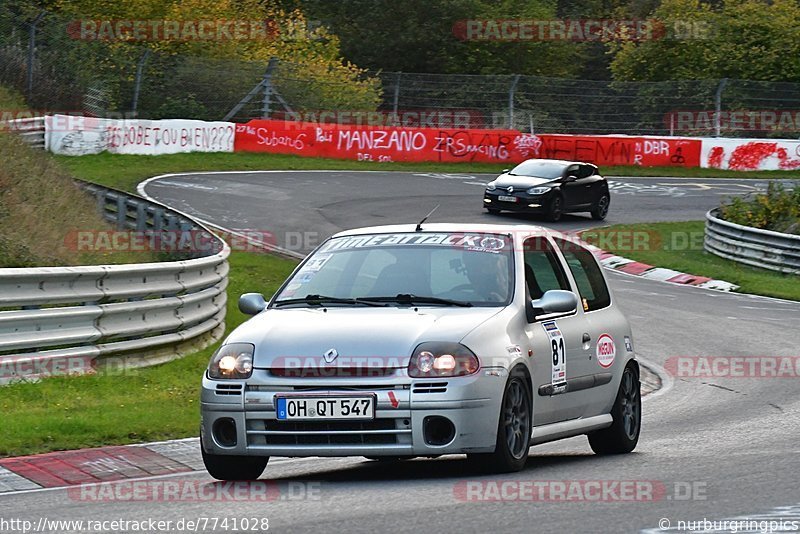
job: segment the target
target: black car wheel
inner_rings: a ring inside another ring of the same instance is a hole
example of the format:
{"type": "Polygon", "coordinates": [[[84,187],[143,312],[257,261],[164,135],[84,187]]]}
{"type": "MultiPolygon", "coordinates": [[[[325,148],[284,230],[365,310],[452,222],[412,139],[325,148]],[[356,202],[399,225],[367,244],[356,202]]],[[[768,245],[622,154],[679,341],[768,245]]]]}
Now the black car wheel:
{"type": "Polygon", "coordinates": [[[553,197],[548,206],[547,213],[547,217],[549,221],[556,222],[561,219],[563,212],[563,200],[561,196],[557,195],[553,197]]]}
{"type": "Polygon", "coordinates": [[[608,194],[604,193],[598,200],[595,205],[591,212],[592,218],[596,220],[601,220],[605,219],[608,213],[609,208],[610,204],[610,198],[608,194]]]}
{"type": "Polygon", "coordinates": [[[489,214],[498,214],[502,211],[500,209],[494,208],[486,208],[489,214]]]}
{"type": "Polygon", "coordinates": [[[616,399],[611,412],[613,419],[612,425],[605,429],[588,434],[589,443],[593,451],[597,454],[622,454],[631,452],[636,446],[638,442],[641,424],[641,400],[639,376],[635,368],[629,365],[624,371],[616,399]]]}
{"type": "Polygon", "coordinates": [[[500,473],[518,471],[524,468],[527,461],[530,446],[531,432],[531,394],[525,383],[525,377],[520,373],[516,373],[509,379],[504,392],[498,424],[497,438],[494,452],[486,454],[469,454],[468,459],[480,470],[489,472],[500,473]]]}
{"type": "Polygon", "coordinates": [[[201,442],[201,447],[202,459],[207,471],[213,478],[223,481],[251,481],[258,480],[263,473],[269,460],[269,457],[224,455],[218,455],[207,453],[201,442]]]}

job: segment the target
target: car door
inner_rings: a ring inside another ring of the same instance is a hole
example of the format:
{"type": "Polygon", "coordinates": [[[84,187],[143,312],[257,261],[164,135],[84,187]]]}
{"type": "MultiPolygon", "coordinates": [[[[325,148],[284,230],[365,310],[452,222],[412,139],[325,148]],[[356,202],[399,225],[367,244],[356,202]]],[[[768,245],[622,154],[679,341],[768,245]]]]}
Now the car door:
{"type": "MultiPolygon", "coordinates": [[[[580,396],[574,395],[562,386],[577,376],[582,361],[585,357],[582,337],[586,329],[582,310],[578,309],[575,313],[541,318],[527,324],[526,333],[528,349],[532,351],[532,363],[533,367],[535,424],[537,426],[580,417],[584,410],[580,396]]],[[[546,291],[555,289],[572,290],[568,277],[552,244],[545,236],[535,236],[524,240],[525,286],[528,299],[539,299],[546,291]]]]}
{"type": "Polygon", "coordinates": [[[571,164],[564,171],[561,181],[561,190],[564,197],[565,209],[569,210],[573,210],[577,208],[585,202],[584,197],[585,193],[577,178],[579,173],[580,168],[578,164],[571,164]],[[576,179],[570,179],[570,175],[576,177],[576,179]]]}
{"type": "Polygon", "coordinates": [[[576,176],[578,178],[574,183],[574,189],[577,198],[576,203],[576,207],[588,208],[591,207],[595,199],[595,195],[598,179],[593,175],[597,168],[592,165],[588,164],[579,164],[576,176]]]}
{"type": "Polygon", "coordinates": [[[575,285],[581,304],[581,357],[575,359],[573,366],[573,378],[578,378],[577,387],[573,389],[574,398],[581,405],[581,415],[587,417],[601,413],[609,398],[613,398],[614,392],[613,376],[616,360],[624,361],[624,357],[616,358],[631,343],[630,338],[625,339],[625,321],[620,311],[612,306],[610,293],[601,269],[590,251],[571,241],[558,238],[553,239],[565,261],[575,285]]]}

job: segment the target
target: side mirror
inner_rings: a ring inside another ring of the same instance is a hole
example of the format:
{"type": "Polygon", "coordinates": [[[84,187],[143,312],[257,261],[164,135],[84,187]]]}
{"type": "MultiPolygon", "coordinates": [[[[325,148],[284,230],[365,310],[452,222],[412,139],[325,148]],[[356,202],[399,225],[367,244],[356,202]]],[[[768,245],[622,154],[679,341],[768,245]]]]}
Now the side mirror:
{"type": "Polygon", "coordinates": [[[542,297],[531,301],[532,315],[535,317],[541,315],[556,313],[571,313],[576,311],[579,302],[577,297],[573,292],[564,290],[549,290],[544,293],[542,297]]]}
{"type": "Polygon", "coordinates": [[[507,168],[505,169],[504,170],[503,168],[502,173],[507,173],[511,170],[507,168]]]}
{"type": "Polygon", "coordinates": [[[249,315],[255,315],[266,309],[267,303],[263,295],[259,293],[247,293],[240,296],[238,303],[239,310],[243,313],[249,315]]]}
{"type": "Polygon", "coordinates": [[[564,178],[564,183],[567,183],[576,181],[578,179],[577,176],[573,175],[569,175],[564,178]]]}

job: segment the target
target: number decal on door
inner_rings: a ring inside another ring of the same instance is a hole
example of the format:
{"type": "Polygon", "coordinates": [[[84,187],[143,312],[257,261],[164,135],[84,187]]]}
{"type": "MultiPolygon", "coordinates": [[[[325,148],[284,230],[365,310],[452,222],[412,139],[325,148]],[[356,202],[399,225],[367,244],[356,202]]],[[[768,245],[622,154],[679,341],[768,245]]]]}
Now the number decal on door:
{"type": "Polygon", "coordinates": [[[554,386],[566,384],[566,354],[564,338],[555,320],[541,323],[550,340],[551,346],[551,384],[554,386]]]}

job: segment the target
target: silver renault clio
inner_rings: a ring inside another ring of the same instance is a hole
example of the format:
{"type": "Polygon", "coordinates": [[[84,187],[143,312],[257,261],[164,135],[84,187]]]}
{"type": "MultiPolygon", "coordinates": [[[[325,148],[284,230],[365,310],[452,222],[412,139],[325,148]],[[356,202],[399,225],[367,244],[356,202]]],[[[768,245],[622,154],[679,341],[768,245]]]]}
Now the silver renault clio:
{"type": "Polygon", "coordinates": [[[254,317],[233,331],[212,357],[202,382],[201,449],[207,471],[219,480],[253,480],[261,476],[271,456],[363,456],[376,460],[463,454],[479,468],[503,473],[524,468],[530,446],[586,433],[596,454],[630,453],[638,443],[641,415],[639,375],[629,323],[614,302],[602,271],[591,252],[575,239],[537,226],[446,224],[423,224],[364,228],[337,233],[309,255],[268,302],[258,293],[245,294],[239,299],[240,310],[254,317]]]}

